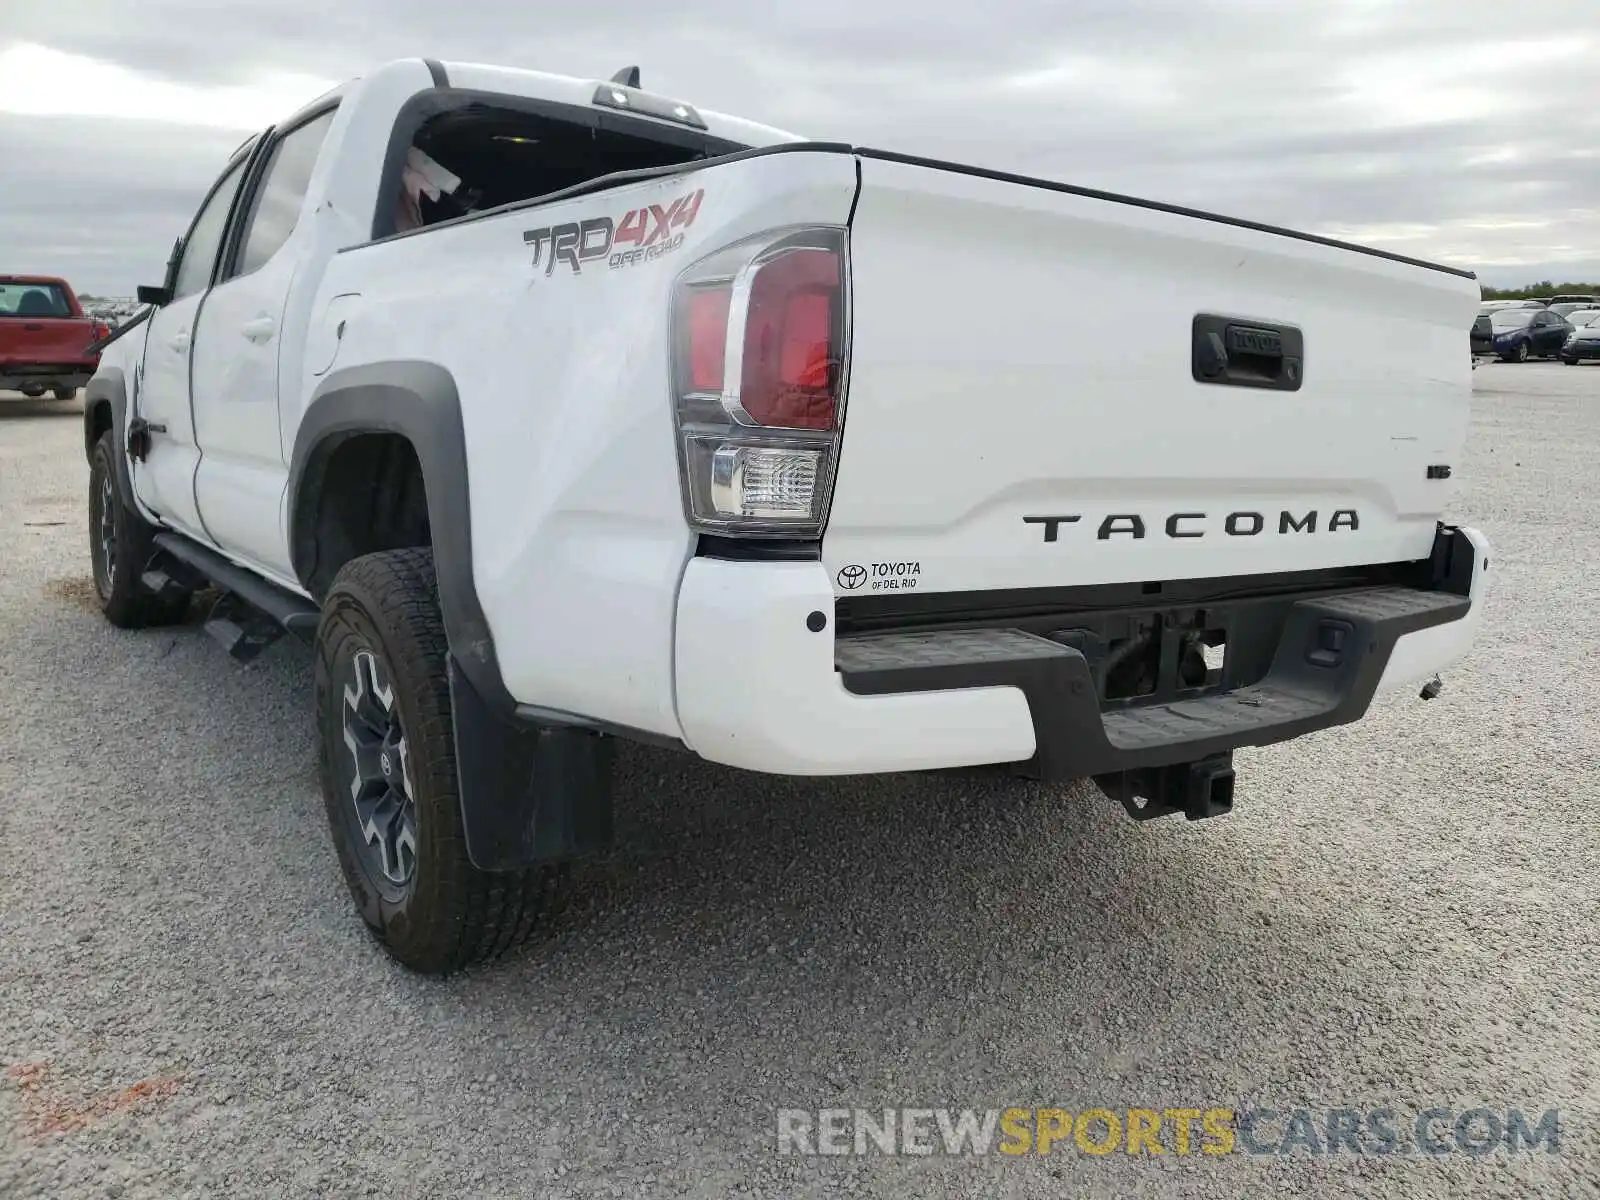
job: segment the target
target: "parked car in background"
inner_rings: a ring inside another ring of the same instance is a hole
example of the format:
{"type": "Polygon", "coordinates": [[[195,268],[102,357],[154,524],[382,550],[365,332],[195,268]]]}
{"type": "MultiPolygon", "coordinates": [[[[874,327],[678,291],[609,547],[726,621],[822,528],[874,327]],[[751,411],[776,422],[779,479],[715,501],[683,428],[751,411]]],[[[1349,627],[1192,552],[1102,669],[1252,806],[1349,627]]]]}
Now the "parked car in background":
{"type": "Polygon", "coordinates": [[[1586,318],[1583,322],[1568,320],[1573,327],[1566,339],[1559,356],[1561,361],[1569,365],[1576,365],[1583,361],[1600,361],[1600,307],[1592,309],[1579,310],[1572,315],[1586,318]]]}
{"type": "Polygon", "coordinates": [[[1600,304],[1593,307],[1579,308],[1565,314],[1565,318],[1570,325],[1577,329],[1593,324],[1600,318],[1600,304]]]}
{"type": "Polygon", "coordinates": [[[1503,299],[1483,301],[1480,305],[1480,313],[1487,313],[1504,309],[1526,308],[1535,309],[1546,307],[1540,302],[1532,300],[1503,299]]]}
{"type": "Polygon", "coordinates": [[[86,315],[71,287],[59,277],[0,275],[0,390],[16,390],[33,399],[51,391],[58,399],[71,399],[96,371],[100,360],[95,344],[110,334],[109,326],[86,315]]]}
{"type": "Polygon", "coordinates": [[[1497,357],[1494,345],[1494,334],[1490,312],[1480,312],[1475,319],[1470,336],[1471,355],[1472,365],[1474,369],[1482,362],[1497,357]]]}
{"type": "Polygon", "coordinates": [[[1552,357],[1560,352],[1572,328],[1564,318],[1548,310],[1504,309],[1488,314],[1491,329],[1493,350],[1504,362],[1525,361],[1531,357],[1552,357]]]}
{"type": "Polygon", "coordinates": [[[1590,307],[1600,304],[1600,297],[1589,294],[1573,294],[1571,295],[1558,295],[1551,298],[1548,306],[1553,307],[1560,304],[1572,304],[1590,307]]]}
{"type": "Polygon", "coordinates": [[[1594,300],[1580,301],[1569,300],[1560,302],[1554,302],[1546,307],[1549,311],[1565,318],[1573,312],[1594,306],[1594,300]]]}

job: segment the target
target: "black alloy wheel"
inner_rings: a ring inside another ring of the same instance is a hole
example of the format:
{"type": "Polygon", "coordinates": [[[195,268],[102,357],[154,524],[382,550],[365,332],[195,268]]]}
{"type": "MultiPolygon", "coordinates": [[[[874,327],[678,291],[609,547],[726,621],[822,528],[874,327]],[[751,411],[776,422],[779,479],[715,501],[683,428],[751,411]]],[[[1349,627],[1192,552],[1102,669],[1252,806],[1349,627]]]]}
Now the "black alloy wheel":
{"type": "Polygon", "coordinates": [[[326,818],[346,885],[361,919],[392,957],[414,971],[439,976],[497,957],[525,942],[542,919],[552,916],[565,902],[566,865],[556,862],[520,870],[479,870],[467,852],[456,760],[449,657],[431,551],[420,547],[377,552],[352,560],[341,567],[323,599],[314,666],[319,768],[326,818]]]}
{"type": "Polygon", "coordinates": [[[411,778],[410,749],[390,675],[377,650],[353,642],[340,657],[334,676],[342,679],[342,732],[354,844],[368,879],[391,900],[399,899],[415,872],[417,856],[416,806],[411,778]]]}

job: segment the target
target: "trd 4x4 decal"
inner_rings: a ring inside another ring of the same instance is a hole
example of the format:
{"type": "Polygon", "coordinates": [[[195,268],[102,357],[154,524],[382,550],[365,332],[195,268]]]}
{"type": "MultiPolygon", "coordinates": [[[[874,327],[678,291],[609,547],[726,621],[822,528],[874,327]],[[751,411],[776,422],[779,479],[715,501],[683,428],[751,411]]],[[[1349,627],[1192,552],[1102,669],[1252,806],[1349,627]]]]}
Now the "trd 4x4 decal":
{"type": "Polygon", "coordinates": [[[694,222],[704,194],[702,189],[679,196],[668,205],[652,205],[628,210],[618,221],[606,216],[524,231],[523,240],[533,250],[532,266],[543,266],[546,277],[552,275],[558,262],[567,265],[575,275],[580,272],[582,264],[605,259],[611,270],[653,260],[682,246],[686,230],[694,222]]]}

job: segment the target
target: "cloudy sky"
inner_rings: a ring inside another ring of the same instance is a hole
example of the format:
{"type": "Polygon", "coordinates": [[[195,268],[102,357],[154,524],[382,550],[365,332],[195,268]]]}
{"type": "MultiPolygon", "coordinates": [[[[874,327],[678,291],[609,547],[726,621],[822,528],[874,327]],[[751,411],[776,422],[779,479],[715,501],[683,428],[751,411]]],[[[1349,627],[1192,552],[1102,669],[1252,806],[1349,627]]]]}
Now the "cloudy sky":
{"type": "Polygon", "coordinates": [[[477,4],[415,0],[0,0],[0,269],[67,274],[81,290],[122,295],[155,278],[208,183],[244,135],[377,61],[410,55],[523,65],[593,78],[639,62],[646,88],[804,133],[1036,174],[1344,237],[1472,268],[1490,283],[1600,278],[1600,4],[1593,0],[1256,0],[1003,0],[943,5],[914,0],[812,0],[775,10],[748,0],[671,0],[670,4],[477,4]]]}

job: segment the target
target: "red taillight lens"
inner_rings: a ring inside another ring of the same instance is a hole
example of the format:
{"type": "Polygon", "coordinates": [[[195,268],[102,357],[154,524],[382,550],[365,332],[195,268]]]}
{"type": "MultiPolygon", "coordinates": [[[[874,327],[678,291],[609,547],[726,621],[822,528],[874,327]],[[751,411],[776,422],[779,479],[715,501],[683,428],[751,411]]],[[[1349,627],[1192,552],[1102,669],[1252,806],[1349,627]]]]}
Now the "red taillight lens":
{"type": "Polygon", "coordinates": [[[848,233],[840,226],[789,227],[749,237],[718,249],[686,267],[677,278],[672,307],[674,397],[686,515],[691,526],[699,531],[759,537],[818,537],[824,525],[842,433],[848,334],[848,233]]]}
{"type": "Polygon", "coordinates": [[[745,326],[740,401],[745,411],[762,426],[825,430],[834,426],[840,358],[838,315],[841,282],[840,257],[833,249],[801,248],[789,250],[761,266],[753,280],[745,326]]]}
{"type": "Polygon", "coordinates": [[[728,286],[696,288],[689,293],[687,315],[689,386],[692,392],[714,394],[723,390],[728,317],[731,294],[728,286]]]}
{"type": "Polygon", "coordinates": [[[97,341],[109,336],[111,332],[109,325],[96,322],[93,327],[93,332],[92,341],[97,341]]]}

